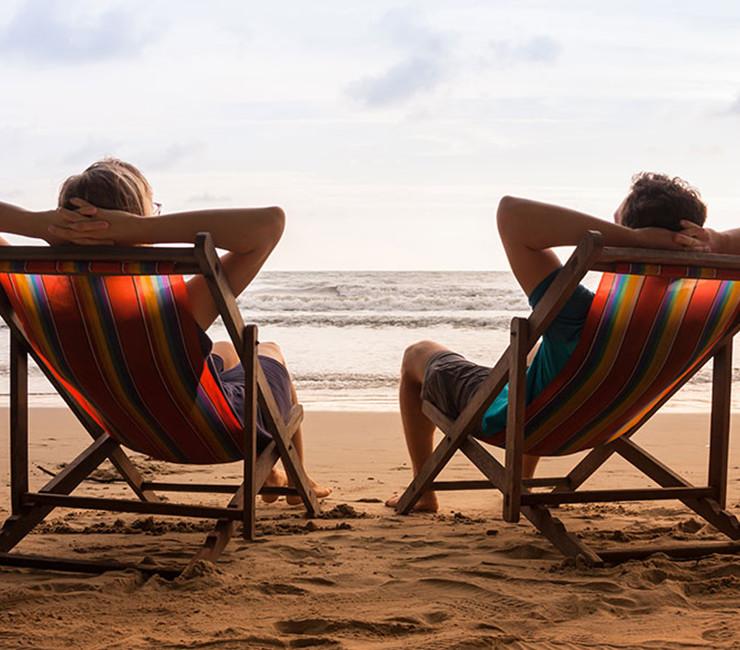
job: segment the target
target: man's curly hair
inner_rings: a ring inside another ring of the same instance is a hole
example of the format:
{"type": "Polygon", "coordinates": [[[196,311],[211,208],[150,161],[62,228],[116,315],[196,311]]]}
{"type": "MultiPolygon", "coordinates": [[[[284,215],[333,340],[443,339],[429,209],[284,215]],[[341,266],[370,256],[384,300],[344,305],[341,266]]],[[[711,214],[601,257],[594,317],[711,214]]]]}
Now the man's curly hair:
{"type": "Polygon", "coordinates": [[[631,189],[621,208],[621,224],[631,228],[659,227],[675,231],[681,230],[680,222],[682,219],[689,220],[701,226],[705,223],[707,210],[698,191],[683,179],[653,172],[643,172],[633,176],[631,189]]]}

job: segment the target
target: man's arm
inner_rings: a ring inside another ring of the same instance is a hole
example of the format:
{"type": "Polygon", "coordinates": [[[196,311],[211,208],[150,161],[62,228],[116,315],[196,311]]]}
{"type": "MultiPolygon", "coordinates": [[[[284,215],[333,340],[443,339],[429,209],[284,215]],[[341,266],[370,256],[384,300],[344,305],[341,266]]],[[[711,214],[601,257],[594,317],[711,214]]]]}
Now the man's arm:
{"type": "Polygon", "coordinates": [[[587,231],[594,230],[602,233],[605,245],[658,248],[681,248],[674,240],[672,232],[658,228],[632,229],[570,209],[529,200],[506,196],[500,201],[497,214],[498,229],[513,273],[527,296],[551,273],[561,267],[560,261],[551,249],[555,247],[577,245],[587,231]]]}
{"type": "Polygon", "coordinates": [[[740,228],[723,231],[716,231],[712,229],[700,226],[688,220],[681,220],[682,230],[674,235],[674,241],[681,246],[692,248],[702,248],[710,252],[726,254],[740,254],[740,228]]]}

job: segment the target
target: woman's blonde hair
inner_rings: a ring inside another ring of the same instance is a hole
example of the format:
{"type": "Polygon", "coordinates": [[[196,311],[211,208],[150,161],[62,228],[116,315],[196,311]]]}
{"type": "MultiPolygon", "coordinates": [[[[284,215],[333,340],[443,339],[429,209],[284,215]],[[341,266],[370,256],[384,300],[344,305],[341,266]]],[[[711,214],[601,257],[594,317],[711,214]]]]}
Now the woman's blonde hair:
{"type": "Polygon", "coordinates": [[[101,208],[121,210],[143,216],[147,213],[147,206],[151,203],[152,193],[151,187],[142,173],[133,165],[115,158],[106,158],[92,164],[80,174],[72,176],[65,180],[60,189],[58,203],[61,208],[76,209],[77,207],[69,201],[73,198],[81,198],[101,208]]]}

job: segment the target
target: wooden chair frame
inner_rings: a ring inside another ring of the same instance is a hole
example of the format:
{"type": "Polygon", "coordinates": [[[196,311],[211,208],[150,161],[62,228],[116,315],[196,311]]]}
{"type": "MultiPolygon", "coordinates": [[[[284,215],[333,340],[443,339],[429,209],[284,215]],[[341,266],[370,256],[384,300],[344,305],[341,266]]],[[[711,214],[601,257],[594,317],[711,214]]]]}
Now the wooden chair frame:
{"type": "MultiPolygon", "coordinates": [[[[212,519],[216,520],[215,527],[190,563],[203,559],[214,561],[220,556],[234,532],[235,521],[242,521],[244,539],[254,540],[256,535],[256,494],[298,494],[302,499],[310,518],[321,509],[293,443],[293,438],[304,417],[301,405],[294,406],[287,421],[283,419],[257,359],[257,325],[245,325],[225,276],[209,233],[198,233],[194,247],[170,248],[129,248],[64,246],[56,247],[0,247],[0,261],[147,262],[169,264],[172,269],[168,274],[199,274],[204,276],[224,324],[245,370],[246,384],[245,391],[243,481],[241,485],[160,482],[144,480],[120,445],[79,408],[63,386],[47,371],[24,335],[18,319],[4,293],[0,292],[0,314],[10,328],[10,440],[11,514],[0,529],[0,565],[18,566],[94,573],[113,569],[130,568],[120,563],[70,560],[9,552],[55,508],[60,507],[212,519]],[[29,491],[28,406],[28,354],[32,357],[93,439],[93,443],[37,492],[29,491]],[[107,457],[139,499],[124,499],[72,496],[71,492],[107,457]],[[220,507],[164,502],[157,492],[225,493],[233,495],[226,507],[220,507]],[[256,457],[256,421],[258,404],[274,440],[256,457]],[[282,461],[294,488],[265,487],[265,482],[277,460],[282,461]]],[[[182,569],[139,564],[135,568],[170,577],[178,576],[182,569]]],[[[118,275],[157,275],[149,272],[119,272],[118,275]]]]}
{"type": "Polygon", "coordinates": [[[610,443],[592,449],[566,476],[522,479],[525,406],[525,379],[527,355],[563,306],[588,271],[612,271],[614,262],[710,267],[717,269],[740,269],[740,256],[608,247],[604,247],[600,233],[590,232],[585,236],[528,318],[516,318],[512,320],[509,346],[459,417],[452,422],[429,401],[423,402],[423,411],[444,434],[432,455],[402,495],[397,506],[397,513],[408,514],[426,490],[497,489],[503,493],[503,519],[508,522],[518,522],[522,514],[567,557],[582,556],[588,563],[618,562],[659,552],[678,557],[693,557],[715,552],[740,552],[739,543],[684,544],[662,547],[594,550],[567,529],[547,508],[557,504],[677,499],[732,540],[740,540],[740,523],[726,508],[726,494],[729,445],[732,370],[732,340],[738,328],[729,333],[712,351],[713,369],[708,485],[697,488],[629,439],[690,377],[684,380],[624,435],[610,443]],[[597,490],[577,490],[615,452],[661,486],[657,488],[597,490]],[[509,386],[504,465],[496,459],[472,436],[478,432],[485,410],[508,382],[509,386]],[[458,449],[484,474],[486,480],[460,481],[439,481],[435,479],[458,449]],[[534,492],[532,488],[552,488],[544,492],[534,492]]]}

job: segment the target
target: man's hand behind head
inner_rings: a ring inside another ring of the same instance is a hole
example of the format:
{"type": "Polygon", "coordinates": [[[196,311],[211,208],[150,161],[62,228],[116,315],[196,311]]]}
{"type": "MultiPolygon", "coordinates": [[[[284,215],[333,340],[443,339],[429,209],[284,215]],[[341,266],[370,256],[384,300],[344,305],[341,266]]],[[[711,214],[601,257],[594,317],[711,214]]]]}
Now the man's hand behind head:
{"type": "Polygon", "coordinates": [[[700,226],[689,220],[681,220],[680,224],[682,229],[680,231],[673,234],[674,242],[685,249],[709,252],[721,252],[721,234],[709,228],[700,226]]]}
{"type": "Polygon", "coordinates": [[[651,248],[679,250],[706,251],[708,250],[706,243],[700,240],[688,237],[682,237],[679,241],[679,233],[664,228],[654,227],[646,227],[633,229],[635,245],[640,248],[651,248]]]}

